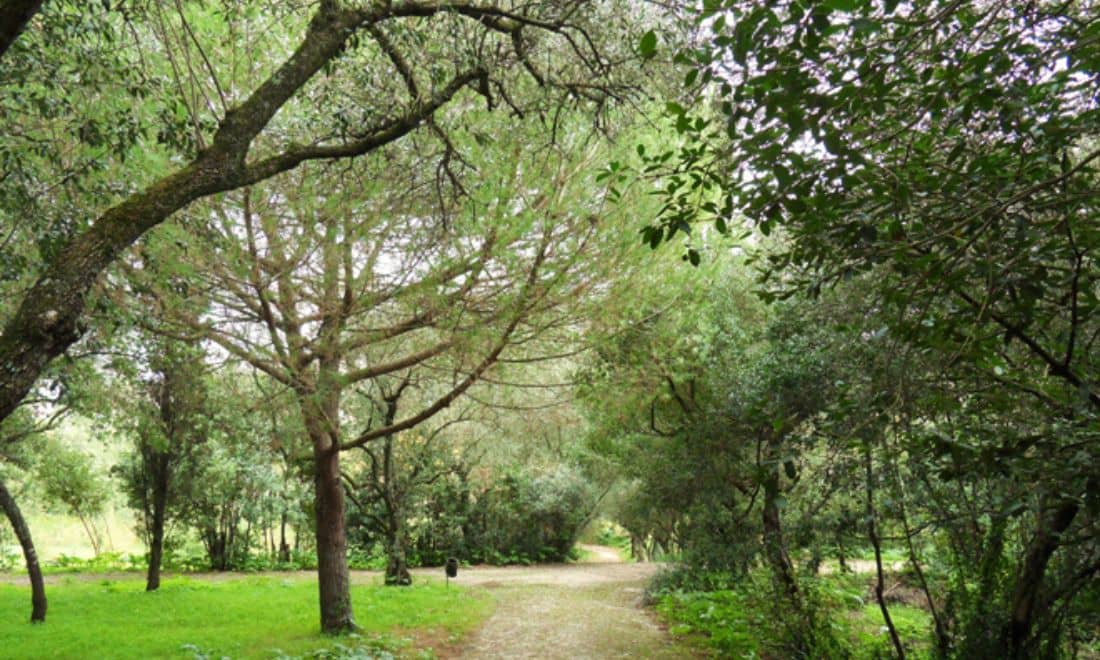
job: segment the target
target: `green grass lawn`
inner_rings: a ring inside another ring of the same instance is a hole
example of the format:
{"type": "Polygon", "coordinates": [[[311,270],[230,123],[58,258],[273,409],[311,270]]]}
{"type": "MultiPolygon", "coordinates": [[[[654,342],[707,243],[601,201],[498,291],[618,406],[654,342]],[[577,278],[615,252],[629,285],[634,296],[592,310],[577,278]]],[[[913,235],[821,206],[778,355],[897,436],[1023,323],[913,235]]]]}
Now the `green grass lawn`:
{"type": "Polygon", "coordinates": [[[355,618],[363,630],[362,637],[333,639],[320,636],[316,583],[310,580],[256,577],[213,582],[183,577],[166,580],[158,592],[146,593],[141,578],[97,582],[72,579],[48,587],[49,609],[46,625],[27,624],[29,613],[29,588],[0,584],[0,656],[7,658],[223,658],[267,658],[311,654],[322,649],[380,645],[412,652],[424,642],[448,642],[471,630],[489,614],[493,601],[485,594],[435,582],[422,583],[406,588],[389,588],[378,585],[352,587],[355,618]]]}

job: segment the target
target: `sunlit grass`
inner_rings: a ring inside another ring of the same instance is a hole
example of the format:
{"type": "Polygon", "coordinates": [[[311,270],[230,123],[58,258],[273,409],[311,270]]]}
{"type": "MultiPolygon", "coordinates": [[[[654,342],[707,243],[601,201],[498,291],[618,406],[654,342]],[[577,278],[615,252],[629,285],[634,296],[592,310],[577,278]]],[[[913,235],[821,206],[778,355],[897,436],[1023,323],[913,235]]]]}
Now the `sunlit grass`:
{"type": "MultiPolygon", "coordinates": [[[[269,658],[281,653],[294,655],[332,646],[335,640],[319,635],[317,587],[315,581],[257,577],[213,582],[187,578],[167,579],[159,592],[145,593],[142,579],[89,582],[74,579],[48,588],[49,612],[47,624],[30,626],[28,588],[0,584],[0,656],[7,658],[126,658],[195,657],[194,647],[210,657],[269,658]]],[[[403,588],[389,588],[378,585],[352,587],[354,614],[365,635],[440,639],[457,638],[470,630],[487,616],[493,604],[487,595],[434,582],[403,588]]],[[[344,638],[340,643],[351,647],[358,642],[344,638]]]]}

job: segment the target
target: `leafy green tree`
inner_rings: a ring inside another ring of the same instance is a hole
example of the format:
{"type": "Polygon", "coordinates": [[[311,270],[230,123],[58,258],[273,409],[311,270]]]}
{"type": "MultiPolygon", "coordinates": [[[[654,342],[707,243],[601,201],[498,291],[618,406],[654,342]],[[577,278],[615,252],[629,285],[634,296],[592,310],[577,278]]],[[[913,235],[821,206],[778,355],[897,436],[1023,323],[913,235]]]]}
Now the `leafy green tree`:
{"type": "Polygon", "coordinates": [[[40,485],[47,501],[63,508],[65,513],[78,517],[96,556],[100,554],[103,542],[102,533],[97,524],[109,497],[108,483],[96,469],[89,457],[76,450],[66,448],[56,441],[47,441],[43,446],[35,461],[36,482],[40,485]]]}
{"type": "Polygon", "coordinates": [[[666,163],[644,156],[645,163],[687,182],[665,189],[666,213],[646,234],[658,242],[687,228],[697,209],[727,229],[737,211],[764,234],[779,233],[777,247],[760,262],[768,298],[818,292],[863,273],[876,283],[873,299],[885,330],[914,349],[939,356],[930,363],[950,372],[911,415],[941,432],[983,410],[989,427],[985,433],[962,432],[970,448],[1000,446],[1000,458],[954,466],[951,480],[978,481],[1004,496],[1016,480],[1033,480],[1030,496],[1021,496],[1029,516],[1021,519],[998,505],[995,519],[1007,526],[988,538],[988,567],[1012,556],[1012,578],[993,571],[985,584],[997,583],[994,610],[975,612],[957,641],[959,653],[1018,658],[1056,650],[1059,625],[1048,617],[1070,592],[1047,579],[1075,565],[1083,580],[1096,577],[1077,550],[1095,544],[1085,507],[1095,472],[1079,449],[1098,416],[1096,261],[1097,172],[1100,113],[1094,93],[1100,73],[1096,10],[1091,3],[823,1],[819,2],[708,2],[699,17],[708,34],[699,47],[676,56],[689,67],[684,83],[714,91],[713,105],[669,104],[677,128],[690,146],[666,163]],[[691,180],[723,188],[723,208],[693,203],[691,180]],[[1025,539],[1018,545],[1000,542],[1009,528],[1025,539]],[[1041,471],[1029,458],[1044,456],[1041,471]]]}
{"type": "Polygon", "coordinates": [[[207,440],[208,412],[205,397],[203,353],[193,347],[169,340],[151,341],[149,363],[141,365],[142,375],[131,389],[120,382],[123,402],[111,413],[114,427],[129,430],[134,439],[134,452],[112,470],[120,478],[131,507],[139,514],[139,530],[149,549],[146,590],[151,592],[159,588],[160,572],[168,529],[186,515],[191,503],[200,465],[196,454],[207,440]]]}
{"type": "MultiPolygon", "coordinates": [[[[264,2],[216,14],[201,7],[182,7],[171,17],[156,2],[146,11],[110,16],[102,38],[117,45],[103,51],[131,60],[129,88],[139,97],[146,77],[169,80],[176,89],[158,114],[155,101],[136,118],[168,146],[156,177],[131,176],[138,186],[125,185],[99,205],[77,206],[73,214],[86,219],[52,252],[25,271],[30,282],[20,290],[18,307],[6,316],[0,340],[0,419],[8,416],[28,393],[48,363],[80,338],[88,293],[107,266],[150,229],[198,199],[261,182],[307,162],[353,158],[397,141],[430,121],[439,109],[471,93],[480,93],[488,105],[521,115],[536,114],[576,101],[594,108],[631,93],[631,83],[616,78],[630,51],[617,33],[607,30],[609,16],[627,14],[614,4],[543,2],[508,8],[474,2],[349,3],[325,0],[307,22],[297,13],[274,12],[285,19],[272,25],[264,2]],[[278,60],[255,67],[237,66],[242,53],[276,53],[278,60]],[[322,68],[347,75],[338,86],[315,76],[322,68]],[[299,111],[314,107],[334,108],[334,112],[304,117],[299,111]],[[533,84],[542,90],[531,96],[518,91],[533,84]],[[208,54],[224,48],[229,57],[213,60],[208,54]],[[256,43],[242,43],[239,35],[256,35],[256,43]],[[552,54],[557,63],[547,68],[543,54],[552,54]]],[[[32,55],[66,58],[80,49],[52,47],[36,20],[15,44],[23,58],[8,50],[0,61],[0,79],[12,79],[12,72],[41,72],[32,55]]],[[[65,2],[47,3],[41,26],[53,10],[66,24],[81,19],[65,2]]],[[[325,630],[352,627],[347,613],[325,616],[325,630]]],[[[27,110],[27,124],[49,109],[48,95],[27,110]]],[[[118,168],[114,181],[127,181],[124,147],[112,159],[118,168]]]]}
{"type": "MultiPolygon", "coordinates": [[[[363,521],[366,539],[381,539],[387,559],[385,573],[385,584],[407,586],[413,582],[408,570],[410,546],[414,543],[409,531],[410,518],[419,513],[417,503],[432,484],[449,476],[463,462],[452,460],[452,453],[469,451],[469,447],[460,449],[444,435],[446,431],[469,420],[463,412],[448,420],[440,421],[433,426],[425,423],[417,429],[385,436],[377,443],[363,445],[361,449],[365,464],[356,478],[345,477],[349,496],[363,521]]],[[[379,392],[378,401],[370,400],[371,418],[377,416],[383,429],[396,421],[403,395],[409,404],[413,381],[407,376],[392,386],[376,382],[379,392]]]]}
{"type": "Polygon", "coordinates": [[[630,247],[618,231],[620,213],[606,214],[601,200],[588,197],[594,181],[587,168],[605,152],[587,131],[562,116],[559,144],[545,144],[545,151],[523,153],[529,139],[537,139],[541,124],[526,122],[523,130],[490,141],[478,128],[451,132],[450,143],[480,175],[480,188],[455,195],[462,181],[436,178],[449,156],[393,147],[383,159],[366,159],[339,177],[312,166],[212,205],[208,229],[192,237],[168,229],[156,246],[159,256],[148,263],[168,264],[167,272],[143,264],[146,286],[158,294],[160,306],[184,333],[207,338],[292,392],[313,459],[318,565],[327,608],[347,612],[346,540],[340,454],[410,430],[442,413],[507,357],[526,355],[528,345],[568,325],[577,306],[608,277],[630,247]],[[348,417],[348,401],[356,392],[375,399],[380,411],[386,409],[379,385],[410,375],[425,395],[387,424],[384,415],[348,417]],[[190,309],[172,278],[185,277],[211,301],[200,310],[190,309]]]}
{"type": "MultiPolygon", "coordinates": [[[[286,462],[277,432],[270,424],[265,406],[272,404],[270,399],[259,396],[263,391],[248,377],[244,367],[238,364],[217,374],[207,382],[208,438],[194,454],[198,466],[189,480],[190,495],[188,499],[185,521],[198,535],[206,551],[211,568],[215,570],[239,569],[245,566],[254,547],[262,545],[266,530],[283,525],[286,519],[296,519],[305,506],[306,489],[302,487],[302,472],[286,462]]],[[[304,456],[295,453],[294,460],[302,460],[304,456]]]]}

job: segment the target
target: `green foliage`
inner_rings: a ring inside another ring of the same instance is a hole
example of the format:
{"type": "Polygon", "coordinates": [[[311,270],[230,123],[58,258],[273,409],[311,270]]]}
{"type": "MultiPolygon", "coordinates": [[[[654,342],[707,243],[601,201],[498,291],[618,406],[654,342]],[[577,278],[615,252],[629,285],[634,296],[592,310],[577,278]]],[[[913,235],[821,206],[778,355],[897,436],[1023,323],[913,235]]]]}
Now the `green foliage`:
{"type": "Polygon", "coordinates": [[[608,522],[604,522],[594,540],[596,544],[614,548],[618,550],[621,557],[625,559],[629,559],[633,558],[633,551],[630,536],[622,534],[616,526],[608,522]]]}
{"type": "MultiPolygon", "coordinates": [[[[784,611],[781,601],[776,599],[768,579],[757,574],[731,582],[720,574],[696,583],[693,590],[669,574],[659,578],[660,589],[651,592],[658,612],[672,624],[670,630],[675,635],[702,635],[707,646],[724,657],[791,657],[789,622],[797,618],[793,613],[784,611]]],[[[819,625],[824,633],[817,638],[830,640],[813,651],[813,658],[853,658],[868,659],[889,657],[894,653],[883,630],[881,614],[877,604],[865,602],[870,576],[831,576],[803,581],[803,587],[816,608],[819,625]]],[[[929,657],[930,618],[924,610],[908,606],[893,606],[891,611],[908,647],[908,657],[920,658],[929,657]]]]}
{"type": "MultiPolygon", "coordinates": [[[[1094,94],[1100,75],[1094,6],[1054,2],[1002,3],[731,0],[705,3],[697,17],[701,41],[674,56],[686,68],[685,95],[666,104],[677,150],[637,150],[637,160],[616,166],[615,179],[658,177],[662,211],[642,234],[653,247],[705,221],[726,234],[741,216],[765,238],[749,254],[762,301],[807,298],[788,308],[798,315],[778,322],[763,354],[745,356],[760,370],[737,368],[712,388],[733,403],[707,412],[730,411],[736,422],[709,424],[741,439],[699,453],[726,459],[727,484],[757,483],[778,507],[785,534],[762,553],[783,574],[784,543],[808,550],[810,568],[868,537],[897,534],[916,582],[933,595],[937,654],[964,657],[1059,657],[1073,652],[1067,633],[1092,624],[1078,614],[1076,580],[1096,581],[1098,540],[1091,501],[1098,482],[1095,435],[1100,411],[1097,280],[1100,107],[1094,94]],[[777,440],[760,442],[754,459],[741,420],[766,421],[770,409],[777,440]]],[[[683,544],[713,558],[754,532],[721,526],[730,516],[716,515],[698,539],[681,534],[683,544]]],[[[672,441],[667,456],[686,466],[691,454],[672,441]]],[[[683,511],[682,483],[662,498],[683,511]]],[[[682,425],[694,444],[706,427],[682,425]]],[[[716,500],[721,488],[702,487],[716,500]]]]}
{"type": "Polygon", "coordinates": [[[35,483],[41,488],[47,502],[78,518],[83,526],[95,554],[99,555],[102,545],[101,531],[96,524],[109,498],[108,484],[103,475],[99,473],[89,457],[77,450],[70,449],[51,439],[42,443],[35,460],[35,483]]]}
{"type": "MultiPolygon", "coordinates": [[[[304,660],[313,658],[327,660],[392,660],[398,657],[408,657],[409,653],[403,653],[410,645],[412,640],[384,635],[363,636],[354,632],[346,637],[350,640],[346,643],[334,643],[330,646],[300,655],[287,655],[277,649],[274,656],[275,660],[304,660]]],[[[412,657],[428,659],[435,657],[431,650],[422,650],[412,657]]]]}
{"type": "MultiPolygon", "coordinates": [[[[593,488],[576,469],[563,464],[553,470],[541,473],[521,469],[497,475],[495,479],[479,488],[463,483],[454,476],[438,480],[419,502],[417,510],[423,513],[411,522],[408,531],[408,560],[410,566],[440,566],[452,555],[469,564],[526,565],[541,562],[563,562],[569,559],[575,543],[595,504],[593,488]]],[[[373,554],[377,534],[364,524],[361,512],[353,508],[349,518],[349,536],[366,558],[373,554]]]]}
{"type": "Polygon", "coordinates": [[[468,561],[497,564],[566,561],[595,503],[591,487],[581,475],[563,465],[556,470],[545,474],[505,474],[489,489],[479,494],[469,512],[464,552],[468,561]]]}
{"type": "Polygon", "coordinates": [[[65,512],[78,516],[98,516],[102,511],[108,497],[107,482],[96,470],[90,458],[81,452],[62,446],[54,441],[44,443],[37,457],[36,464],[36,480],[41,486],[48,501],[63,508],[65,512]]]}

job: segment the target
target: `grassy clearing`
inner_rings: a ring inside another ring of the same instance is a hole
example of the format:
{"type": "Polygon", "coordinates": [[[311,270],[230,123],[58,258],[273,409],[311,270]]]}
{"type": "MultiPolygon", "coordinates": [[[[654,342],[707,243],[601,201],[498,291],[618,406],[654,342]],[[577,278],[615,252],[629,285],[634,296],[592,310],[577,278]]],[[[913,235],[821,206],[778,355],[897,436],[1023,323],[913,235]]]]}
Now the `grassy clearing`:
{"type": "Polygon", "coordinates": [[[420,583],[408,588],[387,588],[380,585],[352,586],[353,607],[363,632],[362,638],[329,639],[318,634],[317,586],[314,581],[259,577],[212,582],[183,577],[166,580],[159,592],[144,593],[142,579],[92,582],[71,580],[48,589],[50,607],[47,624],[34,627],[26,622],[30,606],[28,588],[0,584],[0,653],[6,658],[223,658],[265,658],[310,655],[325,649],[383,647],[403,655],[415,655],[418,645],[454,641],[479,624],[492,610],[492,601],[484,594],[435,582],[420,583]]]}

